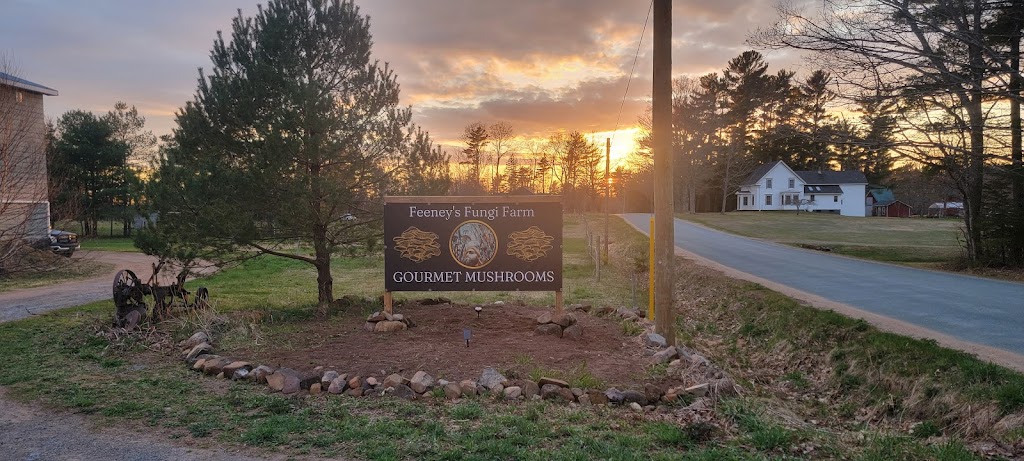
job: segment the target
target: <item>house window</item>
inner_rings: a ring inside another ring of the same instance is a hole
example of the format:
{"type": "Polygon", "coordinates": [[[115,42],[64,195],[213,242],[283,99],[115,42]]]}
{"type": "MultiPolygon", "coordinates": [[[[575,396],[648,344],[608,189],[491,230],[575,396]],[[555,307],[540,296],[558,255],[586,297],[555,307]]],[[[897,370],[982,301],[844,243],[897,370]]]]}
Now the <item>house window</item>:
{"type": "Polygon", "coordinates": [[[773,187],[773,179],[771,178],[767,178],[766,181],[766,189],[772,189],[773,187]]]}
{"type": "Polygon", "coordinates": [[[788,181],[788,188],[790,189],[794,189],[795,187],[795,180],[792,178],[791,177],[788,181]]]}
{"type": "Polygon", "coordinates": [[[838,203],[838,196],[834,196],[833,199],[835,200],[832,200],[836,203],[838,203]]]}
{"type": "Polygon", "coordinates": [[[24,100],[24,96],[23,92],[19,91],[16,91],[16,97],[17,103],[22,103],[24,100]]]}
{"type": "MultiPolygon", "coordinates": [[[[772,195],[766,195],[765,198],[765,205],[767,206],[771,206],[772,204],[772,195]]],[[[770,185],[770,179],[768,184],[770,185]]]]}
{"type": "Polygon", "coordinates": [[[815,197],[817,196],[814,195],[810,195],[810,201],[813,202],[815,201],[815,197]]]}
{"type": "Polygon", "coordinates": [[[744,207],[748,206],[748,197],[744,196],[743,198],[742,196],[742,204],[744,207]]]}

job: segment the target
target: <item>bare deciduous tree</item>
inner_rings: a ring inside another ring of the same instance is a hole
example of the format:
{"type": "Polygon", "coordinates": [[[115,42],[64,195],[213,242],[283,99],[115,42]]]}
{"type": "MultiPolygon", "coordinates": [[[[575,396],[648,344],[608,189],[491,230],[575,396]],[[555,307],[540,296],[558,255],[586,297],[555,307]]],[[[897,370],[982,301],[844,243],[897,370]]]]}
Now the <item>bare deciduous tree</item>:
{"type": "Polygon", "coordinates": [[[47,200],[47,177],[45,148],[46,126],[43,117],[43,94],[28,90],[29,83],[17,77],[11,61],[5,55],[0,55],[0,276],[21,272],[46,269],[56,264],[56,260],[45,253],[33,255],[31,245],[41,245],[48,249],[49,208],[47,200]]]}

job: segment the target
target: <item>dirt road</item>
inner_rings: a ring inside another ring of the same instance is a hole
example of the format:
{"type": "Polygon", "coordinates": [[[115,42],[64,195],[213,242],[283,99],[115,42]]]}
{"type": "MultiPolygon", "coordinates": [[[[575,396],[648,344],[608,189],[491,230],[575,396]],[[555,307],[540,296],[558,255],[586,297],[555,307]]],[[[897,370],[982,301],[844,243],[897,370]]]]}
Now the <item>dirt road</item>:
{"type": "MultiPolygon", "coordinates": [[[[89,251],[79,251],[74,258],[92,259],[113,265],[114,269],[104,275],[60,284],[0,293],[0,322],[12,321],[63,308],[77,306],[105,299],[112,299],[112,281],[117,271],[124,268],[131,269],[143,282],[149,278],[155,258],[140,253],[89,251]]],[[[173,283],[173,277],[162,275],[160,280],[161,284],[173,283]]],[[[113,314],[113,304],[110,310],[113,314]]]]}
{"type": "MultiPolygon", "coordinates": [[[[190,447],[182,443],[173,443],[162,437],[145,433],[145,428],[99,428],[86,416],[18,403],[7,397],[4,388],[0,387],[0,459],[16,461],[169,461],[241,461],[257,459],[287,459],[283,456],[264,458],[252,453],[247,454],[207,448],[190,447]]],[[[87,279],[50,286],[0,293],[0,323],[24,318],[55,310],[111,298],[112,281],[117,269],[130,268],[141,278],[148,279],[154,258],[138,253],[98,252],[83,251],[74,257],[91,258],[114,265],[115,269],[108,274],[87,279]]],[[[161,279],[161,283],[170,283],[169,279],[161,279]]]]}

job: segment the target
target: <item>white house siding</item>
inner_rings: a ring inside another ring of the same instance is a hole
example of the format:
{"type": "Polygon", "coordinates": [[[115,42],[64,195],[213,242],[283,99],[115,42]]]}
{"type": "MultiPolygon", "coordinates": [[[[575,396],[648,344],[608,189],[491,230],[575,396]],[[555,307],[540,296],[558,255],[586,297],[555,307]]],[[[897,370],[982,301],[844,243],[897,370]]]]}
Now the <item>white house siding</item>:
{"type": "Polygon", "coordinates": [[[840,184],[840,187],[843,191],[843,195],[840,199],[841,208],[840,214],[844,216],[866,217],[870,213],[866,213],[863,196],[866,197],[866,184],[840,184]]]}
{"type": "Polygon", "coordinates": [[[783,194],[799,194],[803,186],[801,180],[787,167],[783,163],[778,163],[761,178],[756,184],[747,186],[748,195],[741,192],[737,194],[737,210],[763,210],[768,211],[773,210],[796,209],[791,205],[786,207],[783,203],[783,194]],[[742,200],[745,195],[751,198],[745,207],[742,200]],[[767,195],[772,195],[771,205],[766,204],[767,195]],[[795,187],[789,188],[789,182],[792,178],[795,187]],[[769,178],[773,187],[768,188],[769,178]]]}

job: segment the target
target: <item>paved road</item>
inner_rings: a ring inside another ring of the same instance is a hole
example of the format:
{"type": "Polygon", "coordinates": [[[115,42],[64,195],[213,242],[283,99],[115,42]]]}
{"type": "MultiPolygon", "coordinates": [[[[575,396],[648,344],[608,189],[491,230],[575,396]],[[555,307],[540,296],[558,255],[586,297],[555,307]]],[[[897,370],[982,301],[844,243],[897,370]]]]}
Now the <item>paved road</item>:
{"type": "MultiPolygon", "coordinates": [[[[843,257],[733,235],[675,219],[675,242],[677,247],[741,272],[860,310],[905,322],[963,341],[1017,354],[1013,360],[1020,360],[1024,351],[1024,284],[910,268],[843,257]]],[[[623,219],[647,233],[650,214],[626,214],[623,219]]]]}

